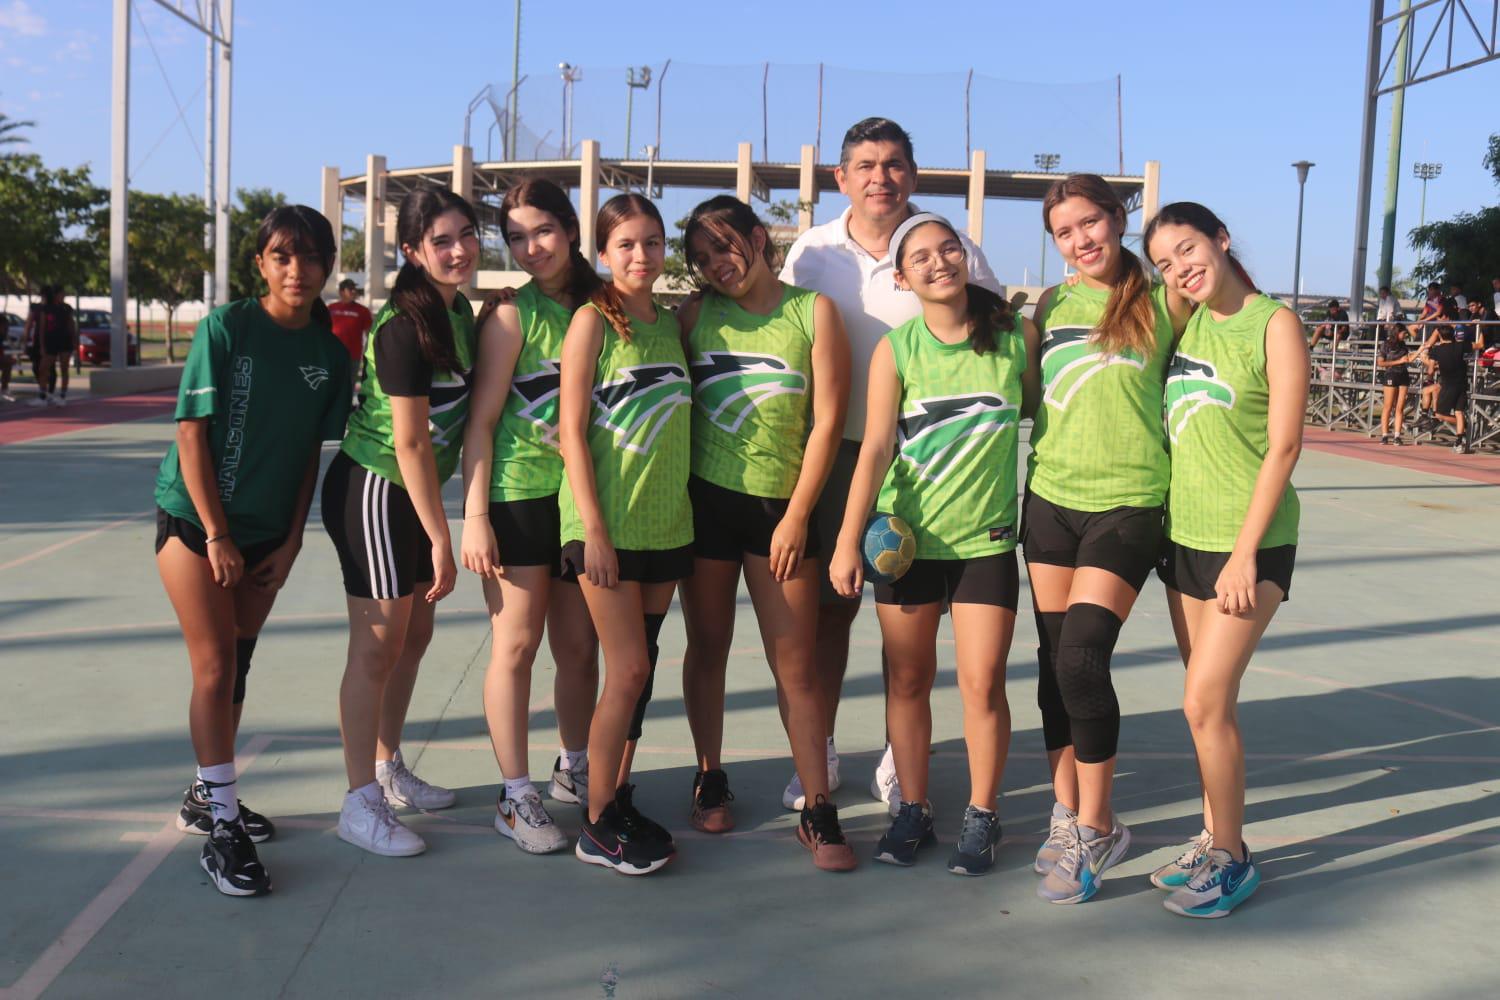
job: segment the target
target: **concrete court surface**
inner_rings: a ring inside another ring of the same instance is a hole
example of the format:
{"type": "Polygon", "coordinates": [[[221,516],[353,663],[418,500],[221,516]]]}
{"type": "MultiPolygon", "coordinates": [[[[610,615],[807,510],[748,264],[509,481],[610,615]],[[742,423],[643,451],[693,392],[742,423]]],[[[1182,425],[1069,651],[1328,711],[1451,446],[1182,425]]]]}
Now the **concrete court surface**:
{"type": "MultiPolygon", "coordinates": [[[[675,611],[663,634],[663,663],[639,759],[639,803],[678,834],[680,857],[656,877],[628,880],[563,855],[527,857],[489,828],[498,777],[479,706],[489,635],[478,584],[470,575],[444,603],[406,729],[405,752],[422,775],[459,790],[455,809],[411,819],[431,845],[419,859],[373,858],[333,835],[344,782],[335,716],[346,629],[335,554],[317,522],[259,646],[240,741],[243,798],[279,822],[278,838],[260,848],[277,887],[266,899],[232,899],[215,893],[196,864],[201,843],[170,824],[193,763],[186,733],[186,656],[152,562],[151,477],[172,431],[164,404],[0,448],[0,995],[7,997],[473,996],[614,998],[732,996],[1154,996],[1463,997],[1496,994],[1500,776],[1500,491],[1478,482],[1308,449],[1297,474],[1305,518],[1293,593],[1250,668],[1240,705],[1251,774],[1247,837],[1266,880],[1257,896],[1225,921],[1190,921],[1167,914],[1144,876],[1199,830],[1194,763],[1179,704],[1182,677],[1157,580],[1151,580],[1122,637],[1115,678],[1125,716],[1115,801],[1137,844],[1092,902],[1067,908],[1037,900],[1030,865],[1051,802],[1034,699],[1034,625],[1021,615],[1008,677],[1015,732],[1001,806],[1006,835],[997,872],[980,879],[954,877],[943,868],[968,791],[949,640],[935,693],[934,799],[941,842],[908,871],[869,861],[885,818],[866,792],[883,728],[875,616],[861,615],[839,728],[844,784],[836,799],[863,866],[850,876],[815,872],[778,800],[790,766],[752,616],[742,612],[730,671],[726,747],[739,829],[715,842],[687,827],[692,752],[676,677],[684,639],[675,611]]],[[[534,669],[531,774],[544,783],[556,748],[547,653],[534,669]]],[[[1486,479],[1500,460],[1480,456],[1464,462],[1486,479]]],[[[559,823],[576,832],[576,810],[557,805],[559,823]]]]}

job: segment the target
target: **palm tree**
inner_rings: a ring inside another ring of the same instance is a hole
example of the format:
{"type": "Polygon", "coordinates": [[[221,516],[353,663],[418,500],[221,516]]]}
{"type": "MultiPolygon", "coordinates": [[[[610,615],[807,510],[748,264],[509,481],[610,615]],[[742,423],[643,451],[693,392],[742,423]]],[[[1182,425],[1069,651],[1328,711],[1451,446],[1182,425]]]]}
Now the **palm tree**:
{"type": "Polygon", "coordinates": [[[20,130],[35,127],[36,122],[29,120],[16,120],[0,111],[0,147],[22,145],[30,141],[22,134],[20,130]]]}

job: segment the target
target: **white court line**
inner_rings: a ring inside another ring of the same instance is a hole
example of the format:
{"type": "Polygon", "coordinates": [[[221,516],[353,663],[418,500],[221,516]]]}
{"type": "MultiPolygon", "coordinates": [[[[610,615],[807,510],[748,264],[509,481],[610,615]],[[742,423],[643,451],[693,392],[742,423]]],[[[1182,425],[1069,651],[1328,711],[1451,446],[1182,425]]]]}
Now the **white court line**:
{"type": "Polygon", "coordinates": [[[154,509],[135,514],[63,540],[24,556],[18,557],[0,565],[0,572],[23,565],[79,543],[111,530],[134,522],[150,516],[154,513],[154,509]]]}
{"type": "MultiPolygon", "coordinates": [[[[175,848],[184,835],[177,829],[174,817],[153,834],[143,848],[109,884],[71,921],[56,940],[47,947],[16,982],[0,992],[4,1000],[34,1000],[42,994],[80,953],[113,916],[133,895],[175,848]]],[[[236,760],[236,774],[243,774],[274,739],[271,735],[261,734],[251,739],[236,760]]]]}

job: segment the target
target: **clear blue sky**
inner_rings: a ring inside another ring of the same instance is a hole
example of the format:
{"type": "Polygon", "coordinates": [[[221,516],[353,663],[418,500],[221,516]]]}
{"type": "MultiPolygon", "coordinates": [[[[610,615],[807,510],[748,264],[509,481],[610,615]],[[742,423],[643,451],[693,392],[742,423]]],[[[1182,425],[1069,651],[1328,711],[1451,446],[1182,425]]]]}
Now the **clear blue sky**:
{"type": "MultiPolygon", "coordinates": [[[[918,161],[934,167],[962,164],[962,74],[976,71],[973,144],[987,148],[991,167],[1026,167],[1039,149],[1062,149],[1064,170],[1115,168],[1113,76],[1123,74],[1125,170],[1137,174],[1146,158],[1163,162],[1163,199],[1201,199],[1226,219],[1252,271],[1264,286],[1290,289],[1296,201],[1294,159],[1316,161],[1308,186],[1303,272],[1309,293],[1348,290],[1365,46],[1364,1],[1122,4],[1110,2],[966,4],[764,2],[742,8],[667,0],[638,5],[527,0],[522,31],[523,118],[543,134],[557,121],[558,61],[584,66],[574,137],[600,135],[607,155],[618,155],[626,90],[620,66],[676,62],[667,79],[665,153],[729,160],[736,135],[760,145],[759,62],[773,63],[771,158],[795,160],[797,143],[811,140],[816,62],[829,64],[822,149],[828,160],[846,124],[865,114],[891,114],[916,135],[918,161]],[[861,103],[859,85],[879,87],[879,98],[861,103]]],[[[384,153],[392,166],[445,162],[460,139],[466,102],[488,81],[510,82],[513,7],[507,0],[451,0],[444,4],[238,0],[234,143],[234,186],[268,186],[316,206],[321,165],[360,173],[367,152],[384,153]]],[[[52,164],[92,164],[101,183],[108,177],[111,5],[103,0],[0,0],[0,111],[37,121],[31,146],[52,164]]],[[[1444,174],[1428,186],[1427,217],[1439,218],[1500,200],[1480,161],[1489,132],[1499,130],[1500,61],[1415,88],[1407,96],[1396,266],[1411,266],[1404,235],[1417,221],[1420,184],[1410,177],[1414,160],[1441,161],[1444,174]]],[[[133,185],[141,190],[201,191],[203,46],[196,36],[149,0],[137,0],[140,23],[134,33],[133,185]],[[157,57],[186,112],[187,131],[180,126],[157,57]]],[[[1036,268],[1040,223],[1035,205],[990,202],[984,247],[1005,282],[1036,268]]],[[[1370,260],[1377,259],[1389,100],[1381,103],[1370,260]]],[[[655,114],[654,88],[636,103],[634,146],[650,140],[655,114]]],[[[843,207],[836,195],[817,206],[820,222],[843,207]]],[[[488,118],[476,116],[475,143],[482,155],[488,118]]]]}

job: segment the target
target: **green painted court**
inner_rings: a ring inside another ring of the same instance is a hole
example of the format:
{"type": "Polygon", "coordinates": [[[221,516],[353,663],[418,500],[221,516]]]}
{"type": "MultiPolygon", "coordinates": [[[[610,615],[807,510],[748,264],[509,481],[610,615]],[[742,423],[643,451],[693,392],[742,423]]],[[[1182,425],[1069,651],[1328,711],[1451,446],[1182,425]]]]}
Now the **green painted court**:
{"type": "MultiPolygon", "coordinates": [[[[1137,845],[1092,902],[1065,908],[1037,900],[1030,865],[1051,804],[1035,700],[1034,624],[1021,614],[1007,685],[1016,729],[1000,807],[1006,835],[997,872],[965,880],[943,868],[968,791],[949,643],[935,696],[934,800],[941,843],[908,871],[869,861],[885,816],[866,791],[883,735],[878,633],[872,613],[860,616],[838,734],[844,765],[838,805],[862,867],[847,876],[815,872],[778,801],[791,767],[747,598],[731,663],[725,746],[739,829],[723,839],[693,833],[687,822],[693,755],[676,676],[684,638],[675,611],[663,633],[663,661],[637,764],[642,808],[675,830],[678,860],[650,879],[623,878],[563,855],[528,857],[490,828],[498,775],[479,706],[489,627],[472,575],[443,604],[406,730],[404,753],[424,777],[459,790],[456,808],[410,820],[431,845],[418,859],[374,858],[333,835],[344,782],[335,712],[347,627],[334,549],[316,521],[257,651],[240,746],[241,795],[279,824],[279,836],[259,849],[277,888],[265,899],[232,899],[215,892],[196,863],[201,840],[178,834],[172,821],[193,762],[186,731],[187,659],[152,560],[152,474],[172,432],[161,407],[142,419],[82,421],[0,450],[0,997],[124,996],[871,997],[890,996],[1200,996],[1461,997],[1493,993],[1494,893],[1500,856],[1500,504],[1496,457],[1389,465],[1378,446],[1349,435],[1307,449],[1295,478],[1305,513],[1293,592],[1249,670],[1241,706],[1250,780],[1247,837],[1264,873],[1261,891],[1228,920],[1195,923],[1167,914],[1145,876],[1199,830],[1195,768],[1179,706],[1182,670],[1154,578],[1123,632],[1114,678],[1125,715],[1115,802],[1137,845]]],[[[543,783],[557,749],[545,648],[534,672],[531,773],[543,783]]],[[[556,805],[554,816],[576,834],[575,807],[556,805]]],[[[458,483],[445,492],[456,516],[458,483]]]]}

